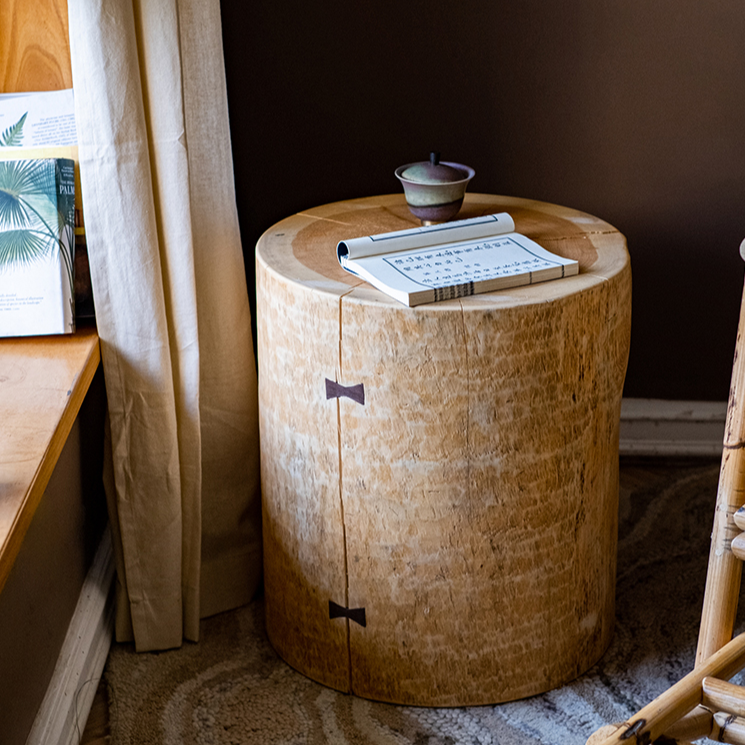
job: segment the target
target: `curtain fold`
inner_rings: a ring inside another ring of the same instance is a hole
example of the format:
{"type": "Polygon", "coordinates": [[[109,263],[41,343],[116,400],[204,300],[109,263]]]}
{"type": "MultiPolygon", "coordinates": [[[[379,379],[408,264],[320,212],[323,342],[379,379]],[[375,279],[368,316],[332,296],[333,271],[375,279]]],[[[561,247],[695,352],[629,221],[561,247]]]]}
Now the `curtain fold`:
{"type": "Polygon", "coordinates": [[[199,637],[199,618],[249,602],[261,577],[257,394],[248,298],[236,211],[218,0],[69,0],[69,23],[86,235],[108,398],[112,461],[106,477],[110,516],[117,545],[117,639],[134,640],[138,650],[166,649],[199,637]]]}

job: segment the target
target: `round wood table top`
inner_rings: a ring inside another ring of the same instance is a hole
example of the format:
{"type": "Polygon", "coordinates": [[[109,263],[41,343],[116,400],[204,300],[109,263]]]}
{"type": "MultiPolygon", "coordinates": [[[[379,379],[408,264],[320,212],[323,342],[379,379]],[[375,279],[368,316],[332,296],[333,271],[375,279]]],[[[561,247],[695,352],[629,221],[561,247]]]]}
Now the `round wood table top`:
{"type": "MultiPolygon", "coordinates": [[[[263,267],[315,292],[344,296],[345,300],[400,305],[398,302],[341,268],[336,257],[336,246],[339,241],[420,226],[420,221],[409,212],[403,194],[392,194],[343,201],[320,206],[297,213],[277,223],[262,236],[257,246],[257,260],[263,267]]],[[[624,236],[610,224],[592,215],[566,207],[538,201],[511,197],[475,193],[466,195],[463,207],[455,218],[459,220],[493,213],[508,212],[514,220],[516,231],[525,235],[551,252],[579,261],[580,271],[577,276],[452,300],[418,306],[415,310],[421,312],[444,309],[539,303],[580,292],[630,270],[630,261],[624,236]]]]}

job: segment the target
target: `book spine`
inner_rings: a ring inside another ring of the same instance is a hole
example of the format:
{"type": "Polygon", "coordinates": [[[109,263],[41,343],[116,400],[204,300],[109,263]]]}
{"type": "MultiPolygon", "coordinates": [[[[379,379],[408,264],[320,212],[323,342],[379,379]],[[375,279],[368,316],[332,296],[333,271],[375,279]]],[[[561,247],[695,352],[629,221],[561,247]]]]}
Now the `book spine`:
{"type": "Polygon", "coordinates": [[[73,160],[65,158],[54,158],[56,182],[57,209],[61,216],[59,242],[61,279],[63,290],[62,300],[65,323],[71,332],[75,332],[75,290],[74,286],[75,268],[75,165],[73,160]]]}
{"type": "Polygon", "coordinates": [[[466,283],[438,288],[434,288],[435,301],[447,300],[470,296],[475,294],[475,289],[474,282],[468,282],[466,283]]]}

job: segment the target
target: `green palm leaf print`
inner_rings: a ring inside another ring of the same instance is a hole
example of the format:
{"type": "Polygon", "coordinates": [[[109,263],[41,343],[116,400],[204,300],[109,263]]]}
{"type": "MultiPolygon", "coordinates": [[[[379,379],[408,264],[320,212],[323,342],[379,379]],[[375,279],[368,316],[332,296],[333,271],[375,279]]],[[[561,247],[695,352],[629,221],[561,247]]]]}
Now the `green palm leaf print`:
{"type": "Polygon", "coordinates": [[[13,147],[22,145],[23,135],[23,128],[28,112],[26,112],[17,123],[6,129],[0,136],[0,147],[13,147]]]}

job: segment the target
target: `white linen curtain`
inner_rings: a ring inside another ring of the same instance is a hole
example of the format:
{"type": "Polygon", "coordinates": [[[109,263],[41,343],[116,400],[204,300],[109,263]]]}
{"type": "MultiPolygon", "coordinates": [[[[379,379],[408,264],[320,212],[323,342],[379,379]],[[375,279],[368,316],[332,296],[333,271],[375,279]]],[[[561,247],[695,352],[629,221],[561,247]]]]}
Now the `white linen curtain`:
{"type": "Polygon", "coordinates": [[[199,637],[199,618],[243,604],[253,596],[261,575],[257,394],[248,297],[235,203],[219,6],[219,0],[69,0],[69,26],[86,235],[108,398],[112,458],[108,496],[117,557],[117,640],[134,640],[139,651],[171,648],[199,637]]]}

